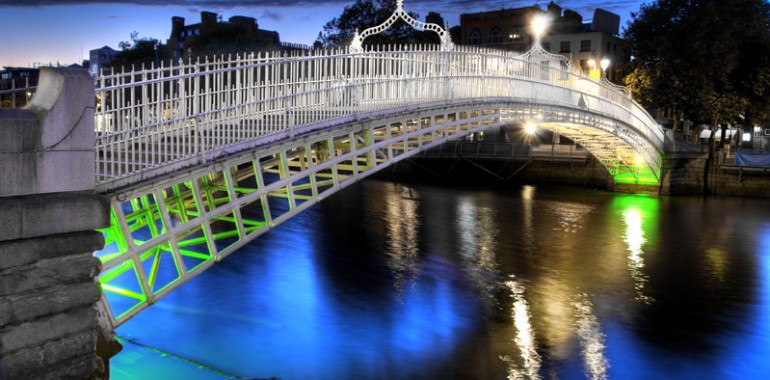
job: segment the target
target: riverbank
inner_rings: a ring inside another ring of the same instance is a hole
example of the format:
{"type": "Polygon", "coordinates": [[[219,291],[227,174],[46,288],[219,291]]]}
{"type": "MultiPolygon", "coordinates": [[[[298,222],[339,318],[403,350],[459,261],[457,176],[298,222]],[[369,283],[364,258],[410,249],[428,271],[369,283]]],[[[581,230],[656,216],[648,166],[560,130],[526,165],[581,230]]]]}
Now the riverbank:
{"type": "Polygon", "coordinates": [[[445,181],[449,182],[517,186],[523,183],[540,184],[572,185],[625,193],[641,193],[661,195],[705,195],[756,197],[770,197],[770,168],[753,168],[734,166],[731,157],[720,153],[712,156],[709,152],[682,149],[666,154],[663,165],[663,178],[660,186],[640,186],[624,184],[615,184],[610,175],[600,162],[590,156],[580,160],[550,160],[518,161],[494,159],[440,158],[416,157],[401,162],[376,174],[378,178],[402,181],[445,181]]]}

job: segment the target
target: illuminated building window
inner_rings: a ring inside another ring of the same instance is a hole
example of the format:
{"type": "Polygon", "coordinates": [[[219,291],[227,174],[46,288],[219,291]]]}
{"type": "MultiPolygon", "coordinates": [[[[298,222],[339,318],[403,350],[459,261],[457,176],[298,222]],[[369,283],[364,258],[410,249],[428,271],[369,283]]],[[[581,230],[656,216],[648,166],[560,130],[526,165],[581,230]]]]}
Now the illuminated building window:
{"type": "Polygon", "coordinates": [[[512,28],[508,36],[510,41],[517,42],[523,41],[525,36],[521,28],[512,28]]]}

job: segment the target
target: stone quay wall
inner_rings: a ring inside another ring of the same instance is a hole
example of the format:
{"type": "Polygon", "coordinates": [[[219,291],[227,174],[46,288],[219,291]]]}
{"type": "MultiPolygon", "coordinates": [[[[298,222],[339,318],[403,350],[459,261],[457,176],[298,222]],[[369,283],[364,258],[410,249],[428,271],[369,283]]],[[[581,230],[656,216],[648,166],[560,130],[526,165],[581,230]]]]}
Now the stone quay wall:
{"type": "Polygon", "coordinates": [[[94,98],[93,79],[85,70],[42,68],[40,76],[39,88],[36,95],[24,109],[0,109],[0,379],[106,379],[108,362],[97,354],[97,340],[111,336],[100,327],[95,306],[102,295],[97,279],[101,263],[92,253],[104,246],[103,236],[95,229],[109,226],[109,200],[94,193],[94,98]]]}

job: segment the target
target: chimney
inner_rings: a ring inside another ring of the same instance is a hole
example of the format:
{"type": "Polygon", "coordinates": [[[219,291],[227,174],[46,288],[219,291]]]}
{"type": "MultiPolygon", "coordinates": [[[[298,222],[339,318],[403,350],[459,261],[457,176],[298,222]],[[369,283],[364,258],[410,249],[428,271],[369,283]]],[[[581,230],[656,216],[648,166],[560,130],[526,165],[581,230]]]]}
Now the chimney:
{"type": "Polygon", "coordinates": [[[170,38],[178,38],[184,28],[185,24],[185,20],[183,17],[175,16],[173,17],[172,18],[172,27],[171,34],[170,38]]]}
{"type": "Polygon", "coordinates": [[[203,27],[211,26],[217,23],[217,14],[212,12],[203,11],[202,13],[201,11],[201,23],[203,27]]]}

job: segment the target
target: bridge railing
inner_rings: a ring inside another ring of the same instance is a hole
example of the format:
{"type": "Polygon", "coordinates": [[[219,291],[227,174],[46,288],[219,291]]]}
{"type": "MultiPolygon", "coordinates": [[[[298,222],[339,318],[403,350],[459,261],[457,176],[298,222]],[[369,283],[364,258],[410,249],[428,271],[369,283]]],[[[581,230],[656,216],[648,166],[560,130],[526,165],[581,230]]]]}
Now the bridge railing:
{"type": "Polygon", "coordinates": [[[390,47],[354,54],[341,50],[294,54],[266,53],[192,62],[170,67],[157,67],[103,76],[97,79],[96,127],[97,131],[97,182],[102,184],[137,175],[146,177],[171,164],[196,164],[227,153],[233,145],[278,133],[293,134],[298,127],[317,125],[325,121],[405,106],[460,99],[502,97],[517,101],[578,107],[622,120],[652,140],[654,145],[662,147],[663,136],[652,117],[621,90],[542,63],[522,59],[514,54],[471,47],[459,47],[453,51],[439,51],[437,46],[429,46],[390,47]]]}
{"type": "Polygon", "coordinates": [[[20,108],[27,104],[32,97],[36,93],[37,86],[30,84],[29,78],[25,78],[25,82],[17,87],[17,81],[10,81],[10,88],[0,90],[0,108],[20,108]]]}

